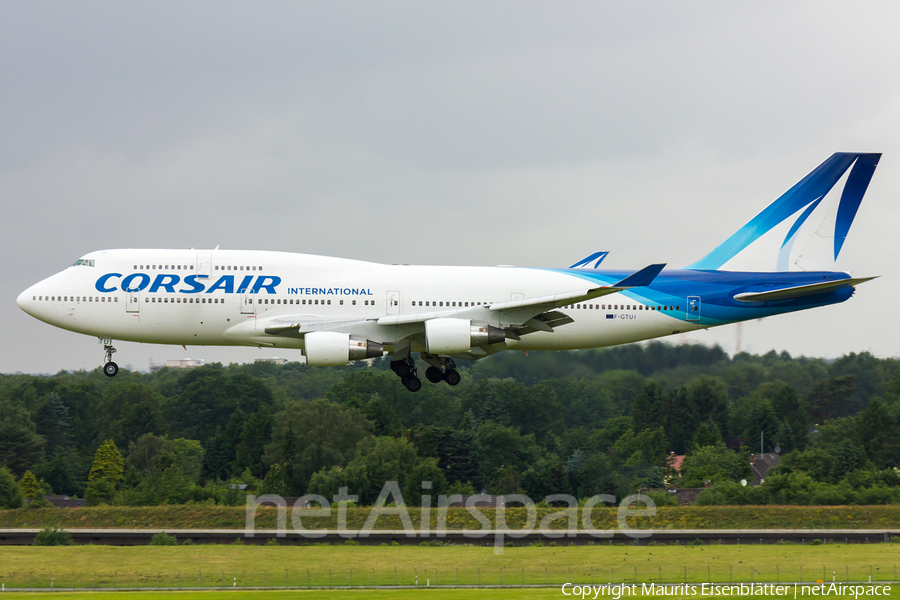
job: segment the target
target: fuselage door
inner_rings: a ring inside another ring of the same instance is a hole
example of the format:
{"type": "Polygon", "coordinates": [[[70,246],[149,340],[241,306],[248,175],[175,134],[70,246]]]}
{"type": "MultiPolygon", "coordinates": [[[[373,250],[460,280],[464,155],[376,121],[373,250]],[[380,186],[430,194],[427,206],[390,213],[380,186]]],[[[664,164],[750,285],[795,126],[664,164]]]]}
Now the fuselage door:
{"type": "Polygon", "coordinates": [[[246,315],[251,315],[255,314],[255,300],[254,295],[248,292],[244,291],[241,295],[241,308],[240,313],[246,315]]]}
{"type": "Polygon", "coordinates": [[[386,315],[395,315],[399,314],[401,296],[399,291],[393,290],[389,290],[386,294],[386,315]]]}
{"type": "Polygon", "coordinates": [[[211,254],[207,253],[198,253],[197,257],[196,274],[208,277],[211,275],[211,254]]]}
{"type": "Polygon", "coordinates": [[[699,296],[692,296],[687,298],[687,321],[699,321],[700,317],[700,313],[701,299],[699,296]]]}
{"type": "Polygon", "coordinates": [[[126,313],[140,314],[140,290],[135,290],[133,291],[126,291],[126,313]]]}

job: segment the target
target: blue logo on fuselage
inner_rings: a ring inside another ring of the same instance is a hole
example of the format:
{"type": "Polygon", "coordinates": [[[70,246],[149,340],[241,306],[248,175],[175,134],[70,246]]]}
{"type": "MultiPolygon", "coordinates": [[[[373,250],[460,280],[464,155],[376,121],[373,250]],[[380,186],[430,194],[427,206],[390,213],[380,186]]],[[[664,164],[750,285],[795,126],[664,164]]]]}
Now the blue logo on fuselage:
{"type": "Polygon", "coordinates": [[[229,294],[238,293],[250,293],[257,294],[263,291],[270,294],[276,294],[276,288],[282,281],[280,277],[265,275],[246,275],[236,284],[235,275],[222,275],[211,285],[207,285],[208,276],[197,274],[189,275],[183,278],[175,274],[158,274],[153,278],[145,273],[135,273],[125,276],[119,273],[107,273],[98,278],[94,287],[100,292],[108,293],[120,290],[125,291],[140,291],[178,293],[188,294],[221,292],[229,294]]]}

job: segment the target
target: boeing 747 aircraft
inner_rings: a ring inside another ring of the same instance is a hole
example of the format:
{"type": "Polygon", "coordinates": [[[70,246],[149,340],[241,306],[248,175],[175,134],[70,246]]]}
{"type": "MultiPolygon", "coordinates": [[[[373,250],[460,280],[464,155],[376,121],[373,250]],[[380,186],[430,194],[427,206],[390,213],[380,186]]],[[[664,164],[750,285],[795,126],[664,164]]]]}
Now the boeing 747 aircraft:
{"type": "Polygon", "coordinates": [[[855,286],[873,277],[856,278],[832,270],[881,154],[835,153],[706,256],[682,269],[666,269],[660,263],[632,272],[599,269],[606,252],[597,252],[565,269],[390,265],[302,254],[262,251],[129,249],[96,251],[79,258],[73,265],[25,290],[16,301],[22,310],[51,325],[100,338],[105,348],[105,374],[116,376],[113,340],[180,345],[232,345],[300,349],[311,366],[346,365],[349,361],[391,355],[391,367],[411,392],[421,388],[413,352],[429,365],[424,375],[431,383],[459,384],[456,359],[477,360],[505,350],[565,350],[617,345],[843,302],[853,295],[855,286]]]}

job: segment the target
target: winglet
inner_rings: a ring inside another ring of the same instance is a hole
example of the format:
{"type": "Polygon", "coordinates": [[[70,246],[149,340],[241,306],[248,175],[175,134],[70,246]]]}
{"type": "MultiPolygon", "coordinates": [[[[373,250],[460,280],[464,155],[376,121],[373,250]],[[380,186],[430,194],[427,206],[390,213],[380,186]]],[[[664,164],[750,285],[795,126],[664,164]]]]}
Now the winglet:
{"type": "Polygon", "coordinates": [[[609,253],[608,251],[600,251],[592,254],[569,267],[570,269],[581,268],[589,268],[596,269],[609,253]],[[593,261],[593,266],[589,264],[593,261]]]}
{"type": "Polygon", "coordinates": [[[656,278],[667,264],[653,264],[642,269],[611,286],[617,288],[626,288],[647,286],[656,278]]]}

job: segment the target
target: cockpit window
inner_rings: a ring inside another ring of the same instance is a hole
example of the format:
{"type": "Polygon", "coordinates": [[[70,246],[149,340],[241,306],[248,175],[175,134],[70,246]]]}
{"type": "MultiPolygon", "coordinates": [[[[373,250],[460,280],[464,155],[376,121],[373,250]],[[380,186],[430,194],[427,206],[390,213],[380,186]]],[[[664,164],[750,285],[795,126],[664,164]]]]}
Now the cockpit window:
{"type": "Polygon", "coordinates": [[[94,267],[96,262],[92,259],[79,259],[72,265],[75,266],[83,266],[94,267]]]}

